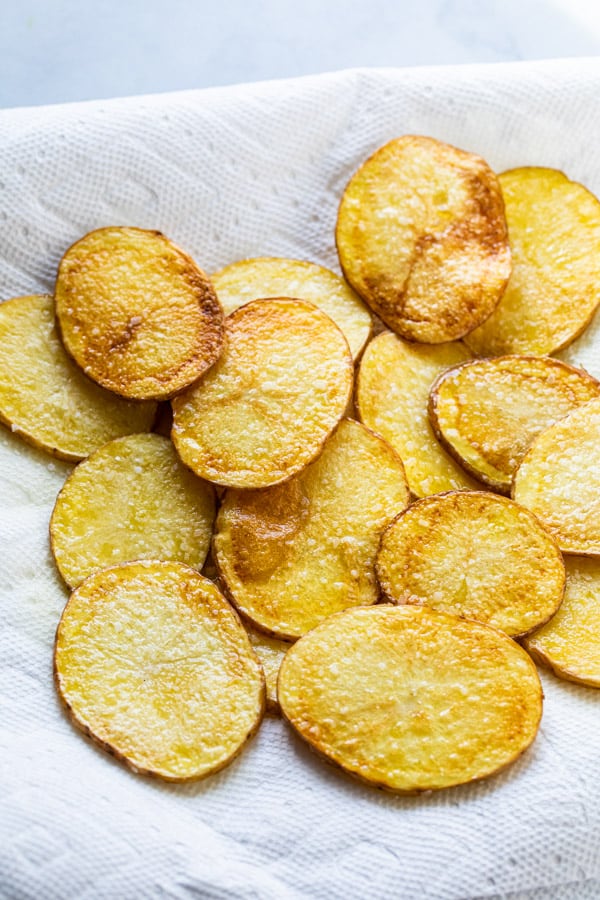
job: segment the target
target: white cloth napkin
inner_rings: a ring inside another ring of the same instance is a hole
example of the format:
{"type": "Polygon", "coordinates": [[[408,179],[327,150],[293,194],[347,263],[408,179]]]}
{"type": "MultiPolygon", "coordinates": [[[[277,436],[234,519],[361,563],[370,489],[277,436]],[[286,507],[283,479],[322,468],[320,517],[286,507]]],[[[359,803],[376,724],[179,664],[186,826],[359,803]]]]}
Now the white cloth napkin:
{"type": "MultiPolygon", "coordinates": [[[[546,698],[542,729],[532,749],[507,771],[483,783],[427,796],[400,798],[356,784],[312,756],[278,719],[268,719],[240,758],[222,773],[192,786],[168,786],[133,775],[82,738],[64,717],[52,684],[51,652],[55,628],[67,594],[54,570],[46,534],[53,501],[70,467],[28,448],[6,429],[0,429],[0,896],[10,898],[114,898],[130,900],[141,898],[415,898],[595,898],[600,896],[600,692],[543,676],[546,698]]],[[[385,140],[406,133],[428,134],[483,155],[497,171],[527,163],[559,167],[600,194],[600,59],[556,62],[409,70],[358,70],[296,80],[59,107],[0,112],[0,297],[52,289],[57,262],[67,246],[81,234],[101,225],[128,224],[161,229],[210,272],[233,260],[260,254],[307,258],[335,268],[334,225],[340,194],[355,167],[385,140]]],[[[600,336],[595,329],[565,355],[600,376],[600,336]]]]}

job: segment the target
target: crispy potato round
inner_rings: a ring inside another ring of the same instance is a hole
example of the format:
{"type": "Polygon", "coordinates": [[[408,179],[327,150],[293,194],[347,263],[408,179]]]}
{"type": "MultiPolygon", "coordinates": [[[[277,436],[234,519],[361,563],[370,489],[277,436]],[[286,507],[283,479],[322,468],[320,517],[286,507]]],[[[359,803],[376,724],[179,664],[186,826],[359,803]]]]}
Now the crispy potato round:
{"type": "Polygon", "coordinates": [[[510,274],[511,263],[502,197],[497,178],[482,158],[426,137],[407,136],[391,141],[371,156],[353,176],[342,198],[337,222],[336,239],[341,266],[348,281],[389,327],[406,339],[428,343],[442,343],[460,338],[482,323],[497,306],[510,274]]]}
{"type": "Polygon", "coordinates": [[[310,463],[321,451],[326,439],[343,415],[352,391],[353,365],[347,342],[339,329],[328,316],[312,304],[286,298],[252,301],[226,319],[227,347],[219,361],[196,385],[172,401],[174,414],[172,438],[182,461],[200,476],[218,484],[242,488],[257,488],[283,482],[310,463]]]}
{"type": "Polygon", "coordinates": [[[600,384],[587,373],[554,359],[543,357],[508,356],[495,359],[469,361],[441,374],[431,388],[429,406],[430,421],[437,437],[462,466],[491,487],[509,494],[514,473],[533,439],[550,425],[578,406],[600,396],[600,384]]]}
{"type": "Polygon", "coordinates": [[[384,438],[401,455],[411,492],[419,497],[454,489],[475,489],[479,486],[446,452],[437,441],[427,417],[427,405],[431,384],[441,372],[469,358],[470,354],[461,343],[453,343],[441,346],[423,346],[404,342],[389,331],[381,334],[368,345],[361,362],[357,379],[356,406],[361,421],[384,438]]]}
{"type": "Polygon", "coordinates": [[[514,477],[512,495],[515,500],[535,513],[547,529],[555,536],[562,551],[566,553],[600,556],[600,399],[595,399],[576,409],[541,433],[534,441],[522,461],[514,477]]]}
{"type": "Polygon", "coordinates": [[[91,576],[70,596],[57,629],[54,660],[55,684],[75,725],[135,771],[173,781],[199,779],[224,767],[236,756],[257,729],[265,709],[264,673],[241,623],[216,586],[186,565],[163,561],[144,561],[108,568],[91,576]]]}
{"type": "Polygon", "coordinates": [[[521,647],[504,634],[488,626],[417,606],[377,606],[365,609],[352,609],[332,617],[299,640],[286,654],[279,673],[278,694],[282,714],[312,748],[349,773],[379,787],[398,792],[415,792],[440,789],[486,777],[512,763],[535,739],[542,711],[542,690],[534,664],[521,647]]]}
{"type": "Polygon", "coordinates": [[[117,439],[105,445],[76,467],[59,493],[50,522],[51,547],[59,572],[72,589],[94,572],[113,565],[139,559],[176,560],[201,570],[209,548],[215,514],[214,488],[191,473],[181,464],[169,440],[157,434],[143,434],[117,439]]]}
{"type": "Polygon", "coordinates": [[[535,660],[550,667],[561,678],[600,688],[600,560],[577,557],[566,557],[565,562],[567,577],[564,601],[555,616],[545,625],[526,638],[524,645],[535,660]]]}
{"type": "Polygon", "coordinates": [[[90,232],[70,247],[60,262],[55,291],[56,312],[64,347],[90,378],[117,394],[134,399],[168,399],[198,379],[219,357],[223,344],[223,314],[214,290],[208,278],[192,259],[159,232],[133,228],[109,227],[90,232]]]}
{"type": "Polygon", "coordinates": [[[266,257],[243,260],[232,264],[210,276],[226,316],[249,301],[274,297],[288,297],[311,302],[329,315],[345,335],[354,359],[358,358],[370,336],[372,325],[371,314],[362,301],[344,280],[332,271],[311,262],[282,258],[270,258],[266,257]]]}
{"type": "Polygon", "coordinates": [[[246,492],[231,490],[226,493],[218,516],[213,546],[213,553],[228,593],[239,610],[260,629],[283,638],[295,639],[331,614],[352,606],[373,604],[380,598],[373,568],[381,531],[408,502],[409,494],[401,460],[384,441],[357,422],[344,420],[328,441],[322,454],[316,462],[285,484],[260,491],[246,492]]]}
{"type": "Polygon", "coordinates": [[[60,458],[71,461],[79,461],[106,442],[118,436],[151,429],[156,413],[156,403],[133,403],[115,396],[87,379],[66,354],[54,327],[54,314],[52,298],[44,295],[33,295],[10,299],[0,304],[0,420],[27,442],[60,458]]]}
{"type": "Polygon", "coordinates": [[[289,647],[290,643],[265,634],[246,624],[246,628],[253,648],[263,667],[266,683],[266,694],[267,712],[275,714],[279,712],[279,702],[277,696],[277,679],[281,663],[289,647]]]}
{"type": "Polygon", "coordinates": [[[600,202],[582,185],[572,182],[561,172],[549,168],[526,167],[508,171],[499,177],[505,203],[513,262],[513,271],[503,298],[489,318],[466,338],[467,345],[479,356],[494,356],[516,353],[539,355],[551,354],[571,343],[588,325],[600,301],[600,202]]]}
{"type": "Polygon", "coordinates": [[[483,492],[454,492],[422,499],[396,517],[383,533],[376,564],[377,576],[386,598],[397,604],[423,604],[443,612],[476,620],[495,627],[514,637],[525,635],[549,620],[557,610],[563,598],[565,582],[565,571],[561,553],[556,542],[541,526],[533,514],[507,498],[483,492]]]}

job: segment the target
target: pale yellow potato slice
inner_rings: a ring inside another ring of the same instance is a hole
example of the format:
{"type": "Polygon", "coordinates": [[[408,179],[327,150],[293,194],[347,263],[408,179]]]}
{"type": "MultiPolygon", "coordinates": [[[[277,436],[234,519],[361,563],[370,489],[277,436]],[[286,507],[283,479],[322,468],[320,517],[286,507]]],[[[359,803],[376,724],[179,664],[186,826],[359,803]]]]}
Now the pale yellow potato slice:
{"type": "Polygon", "coordinates": [[[429,404],[430,420],[437,437],[462,466],[483,482],[504,493],[509,493],[515,471],[533,439],[551,424],[582,404],[600,396],[600,383],[585,372],[548,357],[507,356],[495,359],[469,361],[441,374],[432,387],[429,404]]]}
{"type": "Polygon", "coordinates": [[[554,536],[563,552],[584,555],[600,556],[600,399],[596,399],[576,409],[541,433],[534,441],[522,461],[514,477],[512,495],[516,501],[531,510],[554,536]]]}
{"type": "Polygon", "coordinates": [[[156,404],[131,402],[115,396],[87,379],[65,352],[55,329],[52,298],[44,295],[31,295],[8,300],[0,304],[0,421],[30,444],[65,460],[78,461],[111,439],[122,435],[151,429],[156,413],[156,404]]]}
{"type": "Polygon", "coordinates": [[[359,417],[362,422],[385,439],[402,457],[411,492],[419,497],[450,490],[475,489],[479,486],[451,457],[439,444],[429,422],[427,412],[429,394],[432,383],[441,372],[469,358],[470,354],[461,342],[437,346],[424,346],[406,342],[389,332],[383,332],[369,344],[363,356],[358,373],[355,401],[359,417]]]}
{"type": "Polygon", "coordinates": [[[556,615],[546,624],[527,638],[523,644],[535,660],[548,666],[561,678],[600,688],[600,560],[577,557],[566,557],[565,562],[567,577],[564,600],[556,615]]]}
{"type": "Polygon", "coordinates": [[[346,337],[354,359],[359,357],[370,335],[372,327],[371,314],[363,302],[341,277],[328,269],[310,262],[291,259],[264,257],[243,260],[232,264],[213,274],[211,278],[224,311],[227,316],[246,302],[273,297],[288,297],[307,301],[313,303],[333,319],[346,337]]]}
{"type": "Polygon", "coordinates": [[[565,572],[562,556],[555,540],[542,527],[534,515],[507,498],[484,492],[453,492],[420,500],[395,518],[382,535],[376,566],[379,582],[386,598],[397,604],[423,604],[443,612],[476,620],[495,627],[513,637],[525,635],[549,620],[559,607],[564,594],[565,572]]]}
{"type": "Polygon", "coordinates": [[[380,533],[398,512],[407,506],[409,495],[401,460],[384,441],[357,422],[345,419],[327,442],[318,460],[285,484],[260,491],[227,491],[218,515],[212,552],[228,593],[238,609],[260,629],[283,638],[294,639],[312,628],[327,616],[351,606],[374,604],[380,598],[374,568],[380,533]]]}
{"type": "Polygon", "coordinates": [[[106,569],[89,577],[71,596],[62,615],[56,635],[54,666],[56,687],[75,725],[135,771],[173,781],[203,778],[227,765],[255,732],[264,713],[265,697],[264,674],[243,626],[215,585],[184,564],[162,561],[142,561],[106,569]]]}
{"type": "Polygon", "coordinates": [[[159,232],[133,228],[109,227],[90,232],[70,247],[60,262],[55,291],[56,314],[65,348],[89,377],[111,391],[132,399],[168,399],[192,383],[218,359],[223,345],[223,313],[209,279],[191,258],[159,232]]]}
{"type": "Polygon", "coordinates": [[[281,663],[287,651],[291,645],[287,642],[263,633],[245,623],[252,646],[264,669],[266,684],[266,694],[267,712],[275,714],[279,712],[279,702],[277,696],[277,680],[281,663]]]}
{"type": "Polygon", "coordinates": [[[202,569],[210,544],[215,513],[214,487],[199,479],[183,466],[168,439],[157,434],[143,434],[117,439],[100,448],[72,472],[58,496],[50,522],[51,547],[59,572],[72,589],[94,572],[109,566],[138,559],[176,560],[198,569],[202,569]]]}
{"type": "Polygon", "coordinates": [[[434,344],[458,339],[482,323],[496,308],[510,275],[510,254],[502,197],[497,178],[482,158],[427,137],[405,136],[389,142],[370,157],[353,176],[343,196],[337,222],[336,239],[341,266],[349,283],[392,330],[410,340],[434,344]]]}
{"type": "Polygon", "coordinates": [[[349,773],[373,785],[397,792],[415,792],[440,789],[490,776],[514,761],[535,739],[542,712],[542,691],[535,665],[522,648],[503,633],[484,625],[418,606],[380,606],[349,610],[328,619],[293,645],[282,662],[277,688],[282,714],[314,750],[349,773]]]}
{"type": "Polygon", "coordinates": [[[495,356],[517,353],[539,355],[552,354],[572,342],[588,325],[600,301],[600,202],[583,186],[570,180],[561,172],[550,168],[524,167],[505,172],[499,178],[504,198],[513,263],[513,271],[503,298],[488,319],[465,339],[469,347],[479,356],[495,356]]]}
{"type": "Polygon", "coordinates": [[[221,485],[243,488],[258,488],[285,481],[312,461],[321,451],[328,436],[342,417],[351,395],[353,379],[353,363],[347,342],[339,329],[328,316],[311,304],[286,297],[250,302],[226,319],[226,349],[219,361],[197,384],[172,401],[174,415],[172,439],[183,462],[201,477],[221,485]]]}

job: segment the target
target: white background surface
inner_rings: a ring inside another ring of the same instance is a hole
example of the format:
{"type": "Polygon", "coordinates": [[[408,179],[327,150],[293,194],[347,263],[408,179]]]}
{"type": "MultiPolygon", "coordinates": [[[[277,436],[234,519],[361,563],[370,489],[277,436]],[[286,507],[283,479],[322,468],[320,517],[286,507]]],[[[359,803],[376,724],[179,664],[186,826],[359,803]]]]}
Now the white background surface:
{"type": "Polygon", "coordinates": [[[203,87],[308,74],[356,66],[399,66],[521,60],[600,54],[600,2],[594,0],[362,0],[175,0],[0,0],[0,106],[31,105],[203,87]]]}

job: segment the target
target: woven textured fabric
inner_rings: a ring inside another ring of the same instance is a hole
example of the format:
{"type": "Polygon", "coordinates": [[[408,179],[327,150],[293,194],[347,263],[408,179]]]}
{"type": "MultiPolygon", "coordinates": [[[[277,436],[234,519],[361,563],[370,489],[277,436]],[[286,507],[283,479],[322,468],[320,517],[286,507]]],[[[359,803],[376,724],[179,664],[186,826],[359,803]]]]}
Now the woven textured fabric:
{"type": "MultiPolygon", "coordinates": [[[[200,784],[173,786],[137,777],[81,737],[65,718],[53,689],[51,656],[55,629],[67,595],[53,567],[46,531],[55,497],[71,467],[28,447],[4,428],[0,432],[0,895],[12,898],[261,898],[356,898],[495,898],[576,900],[600,896],[600,692],[543,675],[546,698],[541,731],[535,744],[514,766],[486,782],[421,797],[400,798],[359,785],[317,760],[278,719],[267,719],[245,752],[227,769],[200,784]]],[[[209,272],[244,256],[277,255],[305,258],[337,269],[334,234],[337,205],[346,182],[363,159],[386,140],[405,133],[427,134],[483,155],[497,171],[527,163],[558,167],[600,194],[600,60],[414,70],[359,70],[290,81],[69,106],[0,112],[0,297],[52,290],[57,263],[66,247],[83,233],[101,225],[122,224],[159,229],[185,249],[209,272]]],[[[563,355],[600,376],[600,323],[563,355]]]]}

